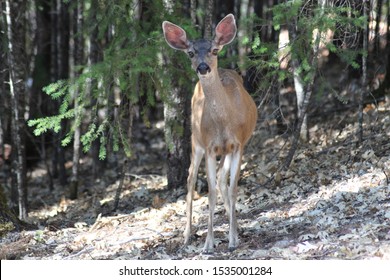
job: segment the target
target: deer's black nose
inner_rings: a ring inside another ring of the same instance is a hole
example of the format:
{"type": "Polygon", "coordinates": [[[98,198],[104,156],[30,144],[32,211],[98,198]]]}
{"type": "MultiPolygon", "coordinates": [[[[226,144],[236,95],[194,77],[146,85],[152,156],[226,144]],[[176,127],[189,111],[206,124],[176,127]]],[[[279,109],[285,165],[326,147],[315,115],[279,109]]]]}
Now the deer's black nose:
{"type": "Polygon", "coordinates": [[[209,72],[210,72],[211,69],[210,68],[206,63],[203,62],[199,64],[197,68],[197,72],[203,75],[204,75],[209,72]]]}

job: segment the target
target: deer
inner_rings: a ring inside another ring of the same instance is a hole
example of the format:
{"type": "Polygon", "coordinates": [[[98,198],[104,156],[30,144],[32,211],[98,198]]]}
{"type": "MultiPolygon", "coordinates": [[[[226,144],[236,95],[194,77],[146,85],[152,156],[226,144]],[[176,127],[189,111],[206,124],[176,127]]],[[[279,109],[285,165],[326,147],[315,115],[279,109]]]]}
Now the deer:
{"type": "Polygon", "coordinates": [[[254,101],[244,87],[242,77],[234,70],[218,68],[218,54],[224,46],[230,44],[235,38],[237,31],[236,23],[233,14],[229,14],[217,24],[213,40],[203,38],[195,40],[189,40],[185,31],[180,27],[168,21],[162,23],[163,34],[167,43],[171,48],[186,52],[199,79],[195,87],[191,102],[191,141],[192,147],[191,162],[188,173],[186,203],[186,224],[184,232],[184,245],[189,244],[192,228],[192,206],[194,194],[194,189],[197,178],[199,166],[204,156],[208,186],[208,197],[209,211],[207,235],[203,250],[204,254],[212,254],[214,250],[214,215],[217,199],[217,186],[221,193],[225,210],[229,219],[229,240],[228,249],[233,252],[239,244],[236,213],[237,187],[240,174],[241,162],[244,148],[253,133],[257,120],[257,108],[254,101]],[[228,177],[230,177],[229,186],[227,186],[228,177]]]}

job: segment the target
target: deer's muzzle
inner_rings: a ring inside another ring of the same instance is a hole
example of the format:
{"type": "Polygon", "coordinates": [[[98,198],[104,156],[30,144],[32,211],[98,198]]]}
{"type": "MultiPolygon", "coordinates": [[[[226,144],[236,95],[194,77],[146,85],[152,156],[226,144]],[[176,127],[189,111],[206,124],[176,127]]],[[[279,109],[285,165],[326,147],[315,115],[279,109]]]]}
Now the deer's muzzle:
{"type": "Polygon", "coordinates": [[[211,71],[210,67],[204,62],[203,62],[199,64],[197,68],[197,73],[201,73],[199,74],[204,75],[211,71]]]}

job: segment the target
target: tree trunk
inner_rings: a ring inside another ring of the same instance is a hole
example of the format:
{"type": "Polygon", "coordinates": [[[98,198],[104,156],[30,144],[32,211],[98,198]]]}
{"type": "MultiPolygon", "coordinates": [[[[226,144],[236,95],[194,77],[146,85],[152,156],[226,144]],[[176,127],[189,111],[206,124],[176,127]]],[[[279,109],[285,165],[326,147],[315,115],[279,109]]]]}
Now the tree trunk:
{"type": "MultiPolygon", "coordinates": [[[[92,27],[89,38],[88,59],[88,66],[90,67],[95,64],[99,61],[99,57],[98,34],[99,30],[97,25],[92,27]]],[[[88,79],[86,87],[86,96],[89,96],[91,100],[91,116],[92,122],[99,126],[99,121],[97,103],[97,99],[93,95],[93,91],[98,87],[97,83],[95,79],[88,79]]],[[[100,139],[96,139],[92,144],[91,149],[91,156],[93,161],[92,172],[95,179],[98,178],[102,168],[102,164],[99,159],[100,139]]],[[[97,19],[97,15],[98,1],[93,0],[91,5],[90,16],[91,19],[97,19]]],[[[97,89],[100,90],[105,90],[103,89],[97,89]]]]}
{"type": "MultiPolygon", "coordinates": [[[[374,52],[380,53],[381,52],[380,41],[381,41],[380,37],[381,37],[380,33],[380,29],[379,27],[382,19],[383,7],[383,0],[378,0],[376,4],[376,16],[375,21],[376,22],[375,26],[375,30],[374,34],[375,38],[374,43],[374,52]]],[[[371,15],[374,11],[372,10],[375,9],[375,7],[372,7],[370,4],[370,13],[371,15]]]]}
{"type": "Polygon", "coordinates": [[[25,74],[26,67],[25,62],[25,20],[26,4],[24,0],[15,1],[5,0],[6,7],[5,20],[7,28],[8,46],[7,60],[9,71],[9,91],[11,96],[12,118],[11,128],[14,151],[13,156],[14,175],[15,180],[12,185],[17,188],[19,217],[23,221],[27,218],[27,196],[25,150],[25,144],[24,133],[25,129],[24,112],[24,97],[26,93],[25,84],[26,79],[25,74]]]}
{"type": "Polygon", "coordinates": [[[196,24],[196,8],[197,4],[196,6],[197,1],[195,0],[190,0],[190,6],[191,22],[194,24],[196,24]]]}
{"type": "Polygon", "coordinates": [[[4,193],[1,184],[0,187],[0,238],[1,238],[6,234],[9,232],[18,228],[20,224],[20,222],[18,219],[7,206],[6,197],[4,193]]]}
{"type": "MultiPolygon", "coordinates": [[[[80,145],[81,129],[80,127],[81,123],[79,105],[79,91],[80,89],[75,80],[79,77],[81,71],[73,69],[73,84],[75,84],[74,93],[74,101],[75,117],[73,125],[74,127],[73,153],[72,166],[72,173],[70,185],[70,199],[76,199],[78,194],[79,176],[80,145]]],[[[73,67],[83,64],[83,54],[84,50],[83,41],[83,5],[82,1],[78,1],[73,11],[72,24],[72,35],[74,39],[70,47],[73,55],[73,67]]]]}
{"type": "MultiPolygon", "coordinates": [[[[67,79],[69,76],[69,20],[68,5],[61,0],[51,0],[51,63],[50,71],[51,81],[54,82],[60,79],[67,79]]],[[[54,178],[59,178],[60,184],[65,186],[67,182],[67,178],[65,166],[65,153],[64,149],[61,145],[61,141],[64,137],[64,131],[67,121],[62,121],[61,129],[58,134],[53,134],[53,154],[52,159],[53,171],[52,173],[54,178]]],[[[53,112],[57,112],[60,105],[60,102],[54,102],[53,112]]]]}
{"type": "Polygon", "coordinates": [[[214,0],[208,0],[207,3],[206,12],[205,27],[204,38],[211,39],[212,37],[212,25],[214,6],[214,0]]]}
{"type": "MultiPolygon", "coordinates": [[[[36,12],[36,49],[32,74],[32,80],[33,82],[30,91],[31,96],[30,101],[30,117],[31,119],[45,115],[51,115],[55,113],[50,111],[52,109],[49,104],[53,103],[49,96],[43,93],[42,88],[50,83],[51,56],[51,46],[50,42],[51,36],[51,19],[49,15],[51,11],[50,2],[46,0],[35,1],[34,9],[36,12]]],[[[49,189],[52,191],[54,187],[52,172],[48,157],[46,141],[51,138],[48,135],[42,134],[39,138],[37,146],[39,150],[40,158],[41,162],[45,164],[48,176],[47,175],[49,189]]]]}
{"type": "MultiPolygon", "coordinates": [[[[293,58],[291,62],[293,73],[294,87],[296,95],[297,105],[297,116],[298,122],[301,125],[296,127],[299,132],[299,137],[302,141],[306,142],[308,141],[308,137],[307,118],[306,111],[303,105],[307,96],[306,97],[306,92],[304,83],[300,73],[300,63],[297,58],[293,58]]],[[[289,24],[289,33],[291,37],[290,42],[294,42],[298,36],[296,28],[297,28],[297,24],[289,24]]]]}
{"type": "Polygon", "coordinates": [[[179,85],[175,85],[171,93],[170,104],[166,104],[164,108],[165,132],[165,139],[167,147],[167,162],[168,168],[167,172],[168,188],[171,189],[180,187],[186,185],[188,174],[188,168],[190,163],[191,147],[190,115],[191,108],[190,99],[190,94],[179,85]]]}
{"type": "MultiPolygon", "coordinates": [[[[387,29],[385,34],[381,35],[383,36],[382,40],[385,41],[386,39],[386,43],[383,42],[383,44],[379,50],[379,57],[383,58],[382,60],[383,66],[380,75],[384,75],[382,83],[381,84],[378,77],[378,85],[379,83],[378,89],[374,91],[373,95],[377,97],[384,96],[389,93],[390,85],[390,31],[387,29]]],[[[384,5],[386,6],[381,9],[387,11],[387,16],[386,14],[387,22],[387,26],[390,26],[390,4],[388,0],[384,5]]],[[[379,36],[379,34],[376,35],[379,36]]]]}
{"type": "MultiPolygon", "coordinates": [[[[367,55],[364,55],[363,54],[362,61],[362,69],[361,86],[359,99],[358,118],[358,130],[357,135],[358,141],[360,144],[363,140],[363,115],[364,101],[364,97],[366,94],[367,89],[368,91],[367,82],[367,55]]],[[[367,54],[368,54],[368,22],[367,22],[364,27],[363,34],[363,51],[367,54]]],[[[367,0],[363,0],[363,16],[366,17],[368,13],[367,0]]]]}
{"type": "MultiPolygon", "coordinates": [[[[297,93],[298,113],[298,120],[297,125],[294,131],[292,144],[287,156],[283,165],[283,169],[286,170],[288,169],[291,163],[296,150],[300,139],[304,140],[308,135],[307,125],[307,121],[306,116],[309,103],[312,92],[316,74],[318,65],[318,54],[321,36],[321,32],[317,32],[312,46],[311,62],[310,60],[311,69],[310,80],[305,84],[302,82],[303,80],[297,70],[300,65],[300,63],[295,57],[292,61],[292,65],[294,77],[294,81],[295,89],[297,93]],[[299,93],[302,96],[298,96],[299,93]]],[[[294,25],[290,23],[289,30],[291,37],[291,42],[294,42],[296,40],[297,32],[296,28],[297,24],[296,22],[294,25]]],[[[321,0],[319,4],[321,5],[323,12],[325,1],[321,0]]]]}
{"type": "MultiPolygon", "coordinates": [[[[5,100],[9,97],[5,94],[8,90],[5,81],[8,80],[7,69],[6,63],[2,63],[0,66],[0,90],[3,94],[0,95],[0,172],[4,171],[3,170],[4,162],[5,161],[4,150],[6,125],[5,116],[9,114],[5,110],[6,106],[5,105],[7,101],[5,100]]],[[[6,61],[7,59],[6,54],[8,49],[2,43],[0,46],[0,61],[6,61]]],[[[5,18],[2,16],[0,16],[0,26],[5,26],[5,18]]],[[[6,38],[5,34],[0,33],[0,41],[5,42],[6,38]]],[[[4,15],[3,6],[1,0],[0,1],[0,13],[4,15]]],[[[0,185],[1,186],[2,181],[0,185]]]]}
{"type": "MultiPolygon", "coordinates": [[[[59,74],[59,79],[65,79],[69,78],[69,31],[70,33],[69,24],[69,4],[61,0],[57,0],[57,8],[59,20],[57,22],[58,26],[57,27],[57,46],[58,50],[57,55],[59,74]]],[[[59,181],[62,186],[66,186],[67,182],[67,176],[65,166],[65,151],[63,146],[62,148],[61,142],[65,135],[65,131],[68,121],[63,119],[61,129],[56,140],[56,148],[58,152],[59,181]]]]}
{"type": "Polygon", "coordinates": [[[16,231],[37,229],[36,228],[36,226],[31,225],[19,219],[18,218],[11,209],[9,209],[6,198],[6,196],[3,191],[1,184],[0,186],[0,239],[9,232],[16,230],[16,231]]]}
{"type": "MultiPolygon", "coordinates": [[[[168,189],[172,189],[182,187],[186,185],[191,158],[191,127],[190,123],[191,115],[191,100],[192,92],[188,91],[183,84],[179,83],[179,79],[172,79],[172,90],[169,96],[169,101],[164,104],[165,137],[165,141],[167,149],[167,173],[168,189]]],[[[183,75],[183,70],[180,66],[181,64],[176,57],[166,58],[165,64],[176,65],[180,68],[177,72],[178,75],[183,75]]],[[[184,12],[190,16],[189,10],[184,12]]],[[[183,13],[183,11],[177,11],[177,14],[183,13]]]]}

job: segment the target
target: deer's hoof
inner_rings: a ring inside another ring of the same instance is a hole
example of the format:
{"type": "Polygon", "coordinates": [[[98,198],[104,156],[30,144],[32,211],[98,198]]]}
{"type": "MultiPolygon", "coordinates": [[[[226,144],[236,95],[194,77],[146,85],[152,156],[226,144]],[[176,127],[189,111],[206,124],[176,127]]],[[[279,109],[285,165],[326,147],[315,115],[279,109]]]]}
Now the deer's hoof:
{"type": "Polygon", "coordinates": [[[213,248],[209,249],[208,247],[208,249],[204,248],[203,250],[203,254],[208,255],[212,255],[214,253],[214,249],[213,248]]]}
{"type": "Polygon", "coordinates": [[[203,253],[209,255],[213,254],[214,252],[214,244],[209,242],[206,242],[206,243],[203,249],[203,253]]]}
{"type": "Polygon", "coordinates": [[[228,250],[229,248],[229,252],[232,252],[236,250],[236,247],[231,247],[229,246],[228,250]]]}

